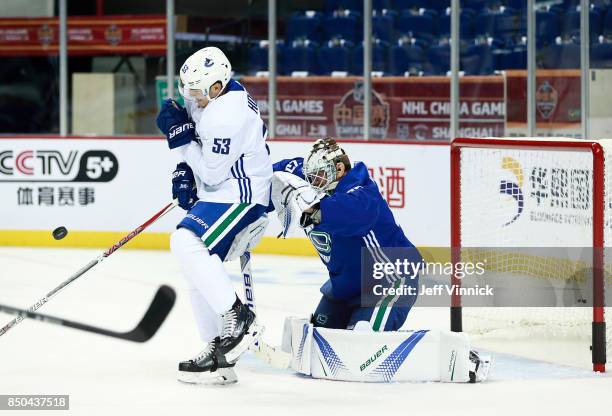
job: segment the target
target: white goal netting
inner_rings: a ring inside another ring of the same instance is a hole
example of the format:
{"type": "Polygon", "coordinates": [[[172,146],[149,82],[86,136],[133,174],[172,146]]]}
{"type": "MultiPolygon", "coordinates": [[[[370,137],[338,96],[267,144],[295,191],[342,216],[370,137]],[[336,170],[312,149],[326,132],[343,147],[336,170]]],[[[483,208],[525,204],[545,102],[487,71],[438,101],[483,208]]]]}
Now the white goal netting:
{"type": "MultiPolygon", "coordinates": [[[[590,342],[593,307],[575,305],[592,302],[592,258],[594,211],[593,193],[594,157],[589,148],[563,147],[574,140],[562,139],[546,139],[547,145],[537,146],[538,140],[524,140],[525,147],[504,148],[504,139],[499,139],[497,148],[494,140],[487,140],[487,147],[461,147],[459,155],[460,171],[460,212],[459,229],[462,260],[487,259],[487,272],[483,277],[483,282],[521,287],[524,307],[504,307],[504,301],[511,304],[516,299],[498,299],[497,307],[463,308],[463,327],[466,332],[483,335],[534,337],[538,336],[550,339],[582,339],[590,342]],[[538,307],[538,301],[553,307],[538,307]],[[559,147],[551,147],[549,142],[557,142],[559,147]]],[[[597,224],[603,228],[605,247],[612,247],[612,214],[610,192],[612,185],[612,141],[599,141],[604,151],[605,164],[604,175],[605,224],[597,224]]],[[[605,308],[607,327],[607,355],[612,358],[612,310],[605,308]]],[[[606,269],[612,270],[612,255],[605,253],[606,269]]],[[[604,276],[606,286],[611,287],[610,272],[604,276]]]]}

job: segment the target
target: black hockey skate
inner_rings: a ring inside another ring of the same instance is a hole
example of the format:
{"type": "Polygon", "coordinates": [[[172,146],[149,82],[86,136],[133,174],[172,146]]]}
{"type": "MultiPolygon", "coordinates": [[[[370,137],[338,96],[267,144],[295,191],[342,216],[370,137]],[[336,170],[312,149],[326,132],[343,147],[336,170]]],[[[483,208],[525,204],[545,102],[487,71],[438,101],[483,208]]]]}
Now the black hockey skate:
{"type": "Polygon", "coordinates": [[[237,377],[233,369],[235,364],[228,363],[224,355],[219,352],[219,348],[220,338],[218,337],[207,345],[205,349],[192,359],[187,361],[183,361],[179,363],[179,381],[192,384],[229,384],[237,382],[237,377]]]}
{"type": "Polygon", "coordinates": [[[263,328],[256,323],[254,311],[252,311],[237,298],[232,308],[222,315],[223,324],[220,342],[218,348],[219,353],[223,354],[228,363],[235,363],[242,353],[243,353],[260,338],[263,332],[263,328]]]}

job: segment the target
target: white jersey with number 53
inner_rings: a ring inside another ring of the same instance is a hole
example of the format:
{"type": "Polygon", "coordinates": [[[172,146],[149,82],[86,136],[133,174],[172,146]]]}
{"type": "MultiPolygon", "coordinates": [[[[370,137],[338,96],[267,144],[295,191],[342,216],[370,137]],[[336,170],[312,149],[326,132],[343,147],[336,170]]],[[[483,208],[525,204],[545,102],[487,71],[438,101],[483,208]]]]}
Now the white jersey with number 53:
{"type": "Polygon", "coordinates": [[[186,101],[186,109],[195,123],[197,136],[201,143],[193,142],[180,148],[184,159],[194,172],[200,200],[209,202],[232,203],[255,203],[268,206],[272,172],[272,166],[268,149],[265,140],[267,136],[267,129],[261,117],[256,103],[241,84],[232,79],[228,83],[224,93],[219,97],[209,102],[205,108],[199,108],[195,101],[186,101]]]}

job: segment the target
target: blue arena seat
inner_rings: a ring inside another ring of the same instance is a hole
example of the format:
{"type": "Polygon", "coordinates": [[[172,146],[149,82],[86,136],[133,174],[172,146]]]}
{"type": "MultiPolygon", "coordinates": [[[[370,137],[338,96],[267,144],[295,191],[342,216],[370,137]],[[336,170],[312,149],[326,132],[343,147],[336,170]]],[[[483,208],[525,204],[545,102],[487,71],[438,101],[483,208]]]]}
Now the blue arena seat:
{"type": "Polygon", "coordinates": [[[248,50],[248,68],[249,73],[253,74],[259,71],[268,71],[268,50],[267,46],[262,46],[259,42],[258,44],[250,46],[248,50]]]}
{"type": "Polygon", "coordinates": [[[414,9],[427,8],[429,3],[427,0],[392,0],[392,5],[393,9],[399,12],[410,9],[414,9]]]}
{"type": "Polygon", "coordinates": [[[435,35],[437,35],[436,27],[436,23],[431,15],[425,12],[425,8],[418,11],[412,10],[406,10],[402,12],[398,21],[397,28],[397,32],[412,37],[425,40],[429,42],[433,41],[435,35]]]}
{"type": "Polygon", "coordinates": [[[373,0],[372,2],[372,6],[373,10],[380,10],[389,9],[389,11],[392,7],[392,3],[391,0],[373,0]]]}
{"type": "Polygon", "coordinates": [[[488,75],[494,72],[496,64],[494,58],[493,47],[487,43],[482,43],[478,44],[473,44],[469,46],[461,56],[460,59],[461,64],[460,69],[467,75],[488,75]]]}
{"type": "Polygon", "coordinates": [[[560,34],[559,16],[555,13],[550,11],[536,11],[536,42],[538,47],[543,47],[555,42],[555,40],[560,34]]]}
{"type": "Polygon", "coordinates": [[[507,6],[516,10],[520,12],[521,13],[526,13],[527,5],[527,1],[525,0],[506,0],[506,2],[505,2],[507,6]]]}
{"type": "MultiPolygon", "coordinates": [[[[565,37],[579,37],[580,29],[580,6],[576,6],[567,12],[562,20],[562,35],[565,37]]],[[[595,41],[602,32],[602,26],[603,18],[602,20],[601,10],[597,7],[592,6],[589,15],[589,29],[591,41],[595,41]]]]}
{"type": "Polygon", "coordinates": [[[597,69],[612,69],[612,42],[608,41],[603,42],[599,42],[592,46],[590,53],[591,63],[591,67],[597,69]]]}
{"type": "Polygon", "coordinates": [[[361,19],[359,14],[353,11],[347,10],[342,11],[336,11],[325,19],[324,28],[326,34],[326,38],[330,40],[334,38],[340,38],[355,42],[361,39],[362,28],[360,24],[361,19]]]}
{"type": "Polygon", "coordinates": [[[608,7],[607,12],[604,18],[602,27],[603,25],[602,35],[605,37],[612,38],[612,4],[608,7]]]}
{"type": "MultiPolygon", "coordinates": [[[[385,73],[388,72],[388,66],[389,44],[381,40],[377,39],[373,41],[372,48],[372,71],[380,71],[385,73]]],[[[363,41],[358,46],[353,49],[352,60],[352,66],[351,73],[355,75],[359,75],[363,74],[363,41]]]]}
{"type": "Polygon", "coordinates": [[[395,39],[395,26],[396,12],[388,10],[384,9],[386,10],[380,11],[374,10],[373,14],[372,25],[372,30],[374,38],[381,39],[388,42],[393,42],[395,39]]]}
{"type": "Polygon", "coordinates": [[[292,42],[297,39],[308,39],[319,43],[322,40],[321,29],[323,18],[321,13],[314,11],[304,11],[302,12],[298,12],[292,15],[288,22],[287,26],[286,41],[288,42],[292,42]]]}
{"type": "Polygon", "coordinates": [[[541,68],[549,69],[575,69],[580,68],[580,45],[575,43],[556,43],[543,48],[540,55],[541,68]]]}
{"type": "Polygon", "coordinates": [[[429,8],[435,10],[440,16],[446,12],[446,9],[450,7],[450,0],[432,0],[428,2],[428,4],[424,7],[429,8]]]}
{"type": "Polygon", "coordinates": [[[492,36],[494,29],[494,23],[495,17],[498,12],[494,12],[487,10],[475,16],[474,32],[475,36],[492,36]]]}
{"type": "Polygon", "coordinates": [[[503,50],[499,49],[493,52],[496,56],[496,69],[500,70],[521,69],[527,69],[527,50],[526,45],[517,45],[510,49],[505,49],[503,50]]]}
{"type": "Polygon", "coordinates": [[[292,72],[297,71],[306,71],[310,74],[314,74],[318,73],[316,54],[316,44],[307,40],[305,41],[295,41],[290,45],[284,48],[280,61],[280,73],[283,75],[291,75],[292,72]]]}
{"type": "MultiPolygon", "coordinates": [[[[249,47],[248,52],[248,71],[250,74],[254,74],[259,71],[268,71],[268,41],[259,41],[249,47]]],[[[280,39],[277,43],[277,61],[279,64],[283,52],[283,48],[284,42],[280,39]]]]}
{"type": "Polygon", "coordinates": [[[463,8],[467,9],[471,9],[478,13],[484,9],[486,4],[486,0],[463,0],[461,4],[463,8]]]}
{"type": "Polygon", "coordinates": [[[328,42],[318,50],[318,64],[319,74],[324,75],[329,75],[334,71],[343,71],[349,73],[351,69],[351,54],[354,45],[350,42],[342,39],[343,40],[332,40],[328,42]]]}
{"type": "Polygon", "coordinates": [[[502,8],[494,11],[486,9],[475,18],[474,31],[475,36],[489,36],[501,39],[513,41],[520,36],[521,22],[521,14],[516,12],[516,10],[507,8],[502,8]]]}
{"type": "Polygon", "coordinates": [[[549,69],[558,67],[558,48],[556,44],[551,44],[537,52],[536,59],[538,68],[549,69]]]}
{"type": "Polygon", "coordinates": [[[569,69],[580,68],[580,45],[573,43],[568,43],[555,46],[559,46],[559,50],[558,54],[559,58],[559,68],[564,69],[569,69]]]}
{"type": "Polygon", "coordinates": [[[503,0],[486,0],[484,5],[484,9],[490,10],[493,11],[497,11],[502,7],[504,7],[506,2],[503,0]]]}
{"type": "MultiPolygon", "coordinates": [[[[556,3],[558,4],[552,4],[543,8],[545,10],[551,11],[552,12],[556,14],[560,18],[565,15],[566,11],[570,9],[562,4],[556,3]]],[[[560,22],[561,24],[561,19],[560,22]]]]}
{"type": "MultiPolygon", "coordinates": [[[[474,36],[474,30],[473,26],[474,20],[474,12],[468,9],[469,10],[461,10],[460,15],[460,37],[463,39],[472,39],[474,36]]],[[[450,8],[447,8],[440,16],[438,20],[438,36],[445,38],[450,38],[450,8]]]]}
{"type": "Polygon", "coordinates": [[[577,10],[572,10],[566,12],[562,19],[562,34],[564,37],[568,37],[572,36],[579,35],[580,29],[580,14],[577,10]]]}
{"type": "Polygon", "coordinates": [[[332,12],[338,10],[363,10],[363,4],[362,0],[325,0],[325,11],[332,12]]]}
{"type": "Polygon", "coordinates": [[[506,8],[501,8],[498,12],[493,14],[493,28],[491,36],[497,39],[502,39],[506,41],[515,42],[520,35],[520,24],[521,14],[514,9],[506,8]]]}
{"type": "Polygon", "coordinates": [[[414,74],[425,70],[425,62],[426,56],[422,47],[412,39],[405,40],[401,39],[390,49],[389,72],[394,75],[403,75],[407,72],[414,74]]]}
{"type": "Polygon", "coordinates": [[[428,56],[428,63],[426,67],[426,71],[427,75],[445,75],[450,69],[450,45],[447,43],[443,43],[445,44],[435,45],[430,47],[427,54],[428,56]]]}

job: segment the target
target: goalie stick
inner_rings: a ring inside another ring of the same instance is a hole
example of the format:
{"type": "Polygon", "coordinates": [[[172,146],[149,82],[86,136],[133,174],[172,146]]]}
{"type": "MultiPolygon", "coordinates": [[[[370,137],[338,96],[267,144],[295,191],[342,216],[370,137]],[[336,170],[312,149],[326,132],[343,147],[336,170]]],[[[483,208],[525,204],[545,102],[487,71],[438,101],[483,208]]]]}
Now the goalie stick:
{"type": "Polygon", "coordinates": [[[142,343],[147,341],[152,338],[161,326],[174,306],[176,296],[175,292],[170,286],[162,285],[158,289],[152,301],[140,322],[131,330],[127,332],[118,332],[73,321],[13,307],[5,305],[0,305],[0,311],[11,314],[79,330],[128,341],[142,343]]]}
{"type": "MultiPolygon", "coordinates": [[[[283,351],[278,347],[270,346],[261,339],[249,348],[254,352],[255,356],[267,363],[273,367],[281,369],[285,369],[289,368],[291,360],[291,355],[283,351]]],[[[240,258],[241,271],[243,276],[243,281],[245,300],[245,304],[256,314],[256,309],[254,297],[253,282],[250,259],[250,252],[246,251],[240,258]]]]}
{"type": "MultiPolygon", "coordinates": [[[[28,309],[29,312],[34,312],[47,303],[50,299],[64,288],[115,252],[157,220],[171,210],[178,204],[178,200],[174,200],[159,211],[144,223],[133,230],[119,241],[96,258],[84,266],[73,275],[49,292],[28,309]]],[[[0,329],[0,337],[7,332],[25,319],[24,315],[20,315],[0,329]]]]}

